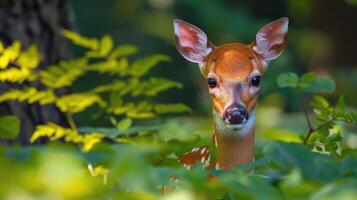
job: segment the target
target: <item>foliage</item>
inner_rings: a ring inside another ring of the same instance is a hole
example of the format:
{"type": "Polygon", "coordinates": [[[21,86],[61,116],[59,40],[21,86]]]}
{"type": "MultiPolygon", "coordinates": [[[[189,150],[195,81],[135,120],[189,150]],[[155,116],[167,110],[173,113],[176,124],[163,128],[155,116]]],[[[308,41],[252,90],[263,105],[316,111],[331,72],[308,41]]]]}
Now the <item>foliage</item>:
{"type": "Polygon", "coordinates": [[[82,112],[92,106],[96,105],[109,116],[114,115],[127,120],[115,126],[120,130],[128,129],[134,119],[147,119],[156,117],[160,114],[189,112],[191,110],[184,104],[172,104],[154,103],[152,98],[160,93],[173,88],[182,88],[182,84],[175,81],[157,77],[151,77],[146,80],[144,76],[160,62],[169,61],[169,56],[158,54],[136,59],[130,64],[127,57],[137,52],[137,47],[130,45],[125,45],[114,48],[114,42],[110,35],[106,35],[99,39],[86,37],[64,29],[63,35],[77,45],[87,49],[83,57],[62,61],[45,69],[37,68],[40,62],[40,56],[35,45],[31,45],[27,50],[21,51],[21,42],[15,42],[6,48],[1,45],[0,64],[1,69],[0,74],[1,80],[12,83],[33,82],[41,82],[44,86],[40,88],[23,86],[22,88],[11,89],[0,95],[0,102],[13,100],[30,103],[39,103],[40,105],[53,104],[61,111],[66,114],[70,128],[65,128],[51,123],[38,126],[30,142],[34,142],[37,138],[45,136],[53,140],[64,138],[66,142],[80,143],[84,152],[88,150],[103,137],[98,133],[88,133],[84,135],[79,134],[73,120],[73,114],[82,112]],[[119,79],[111,83],[98,85],[88,90],[64,95],[57,95],[56,89],[74,85],[75,81],[88,72],[95,72],[110,79],[115,78],[119,79]],[[130,99],[137,97],[137,101],[130,99]]]}
{"type": "MultiPolygon", "coordinates": [[[[31,138],[32,143],[43,137],[49,140],[48,144],[23,147],[4,145],[0,145],[0,177],[4,180],[0,186],[0,199],[7,199],[188,199],[329,199],[353,199],[357,194],[356,150],[348,146],[345,141],[341,122],[356,125],[356,113],[347,108],[344,103],[344,97],[340,97],[335,107],[323,96],[315,96],[311,102],[314,114],[312,122],[307,114],[309,131],[305,137],[305,145],[294,135],[290,135],[282,131],[271,133],[293,143],[281,142],[270,142],[257,147],[257,160],[247,165],[238,167],[230,171],[206,170],[199,163],[189,171],[177,163],[176,158],[197,146],[211,144],[211,138],[197,133],[195,128],[197,122],[190,119],[183,121],[153,119],[167,113],[184,113],[192,110],[182,103],[157,103],[153,97],[164,91],[174,88],[182,88],[182,83],[158,77],[146,77],[147,73],[159,62],[170,60],[164,55],[149,56],[130,62],[128,56],[136,53],[137,48],[130,45],[115,47],[110,36],[106,35],[100,39],[84,37],[76,33],[64,30],[63,35],[76,44],[87,49],[83,57],[60,62],[45,69],[37,69],[39,55],[32,45],[32,50],[20,51],[18,44],[3,48],[0,60],[6,64],[0,72],[0,76],[8,70],[28,69],[28,76],[4,81],[17,83],[39,81],[44,87],[38,88],[21,85],[0,95],[0,102],[13,100],[42,105],[53,104],[67,116],[69,127],[63,127],[50,122],[37,127],[31,138]],[[58,96],[57,88],[73,86],[79,78],[89,72],[93,72],[108,79],[114,77],[115,81],[97,85],[84,91],[58,96]],[[77,113],[86,111],[91,107],[97,109],[110,120],[112,127],[79,127],[73,118],[77,113]],[[32,56],[35,62],[28,58],[20,58],[23,54],[32,56]],[[246,173],[254,167],[254,173],[246,173]],[[25,62],[20,59],[31,60],[25,62]],[[79,145],[79,149],[72,145],[79,145]]],[[[290,87],[295,89],[300,96],[304,92],[332,92],[335,86],[333,82],[327,78],[308,73],[301,76],[290,73],[279,76],[277,80],[280,87],[290,87]]],[[[0,137],[5,138],[15,138],[18,132],[19,120],[10,116],[0,118],[0,137]]]]}
{"type": "MultiPolygon", "coordinates": [[[[315,123],[311,122],[305,107],[303,108],[304,110],[309,130],[304,140],[304,143],[309,145],[315,151],[322,153],[328,154],[332,153],[341,156],[346,149],[346,147],[342,141],[343,135],[341,123],[347,123],[357,125],[357,113],[353,111],[347,111],[345,108],[344,97],[340,96],[336,106],[332,107],[328,101],[323,96],[315,95],[311,101],[311,105],[314,114],[313,118],[315,123]]],[[[303,92],[310,92],[317,93],[326,91],[330,93],[334,92],[335,85],[333,81],[326,77],[318,76],[314,73],[310,72],[304,74],[300,77],[294,73],[289,73],[281,74],[277,79],[278,86],[283,88],[286,87],[294,88],[298,94],[298,97],[303,92]]],[[[300,98],[302,105],[304,105],[300,96],[300,98]]]]}

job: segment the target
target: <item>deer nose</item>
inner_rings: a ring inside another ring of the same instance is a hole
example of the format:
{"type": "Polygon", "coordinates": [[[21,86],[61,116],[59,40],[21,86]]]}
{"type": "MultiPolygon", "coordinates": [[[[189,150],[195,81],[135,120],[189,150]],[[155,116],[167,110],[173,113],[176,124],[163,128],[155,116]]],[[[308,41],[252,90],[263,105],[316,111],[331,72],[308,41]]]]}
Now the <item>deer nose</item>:
{"type": "Polygon", "coordinates": [[[246,108],[239,104],[233,104],[227,108],[225,112],[224,118],[225,118],[224,120],[229,122],[231,124],[240,124],[244,122],[244,121],[248,119],[248,114],[246,108]]]}

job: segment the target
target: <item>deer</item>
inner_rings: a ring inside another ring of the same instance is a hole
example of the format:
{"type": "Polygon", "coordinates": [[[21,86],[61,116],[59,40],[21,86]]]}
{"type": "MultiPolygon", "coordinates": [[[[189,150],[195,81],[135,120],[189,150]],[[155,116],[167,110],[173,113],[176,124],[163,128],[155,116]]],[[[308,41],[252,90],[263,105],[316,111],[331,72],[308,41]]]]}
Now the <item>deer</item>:
{"type": "Polygon", "coordinates": [[[228,43],[218,46],[214,46],[208,39],[207,35],[199,28],[187,22],[177,19],[173,21],[176,48],[183,57],[190,62],[198,64],[201,73],[207,82],[208,90],[210,94],[212,104],[213,132],[212,139],[217,152],[216,158],[212,159],[210,146],[197,147],[186,153],[178,157],[178,162],[188,168],[198,162],[203,163],[206,169],[229,170],[238,166],[250,163],[254,160],[255,126],[256,114],[256,110],[260,88],[260,83],[264,73],[267,69],[269,62],[280,56],[287,47],[289,18],[283,17],[266,25],[259,30],[251,44],[233,43],[228,43]]]}

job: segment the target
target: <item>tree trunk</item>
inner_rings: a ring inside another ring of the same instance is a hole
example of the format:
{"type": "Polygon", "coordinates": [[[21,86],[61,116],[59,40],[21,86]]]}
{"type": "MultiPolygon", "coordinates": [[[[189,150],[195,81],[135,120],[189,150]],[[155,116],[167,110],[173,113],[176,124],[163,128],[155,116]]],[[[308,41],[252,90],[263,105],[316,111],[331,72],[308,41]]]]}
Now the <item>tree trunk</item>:
{"type": "MultiPolygon", "coordinates": [[[[26,48],[32,44],[36,44],[42,56],[41,61],[40,68],[45,68],[50,65],[58,62],[59,60],[71,57],[69,42],[60,35],[60,31],[64,28],[69,29],[73,29],[73,16],[69,0],[0,0],[0,38],[4,45],[6,46],[17,40],[22,43],[22,48],[26,48]]],[[[40,106],[39,104],[30,105],[26,103],[21,103],[13,101],[0,103],[0,116],[9,114],[18,116],[21,121],[20,135],[15,141],[24,144],[28,143],[30,137],[34,130],[36,125],[48,122],[52,122],[63,125],[67,124],[64,115],[53,105],[40,106]]],[[[0,94],[12,88],[21,88],[20,84],[0,83],[0,94]]],[[[38,82],[29,84],[40,89],[44,87],[38,82]]],[[[60,95],[66,93],[66,89],[61,89],[57,91],[60,95]]]]}

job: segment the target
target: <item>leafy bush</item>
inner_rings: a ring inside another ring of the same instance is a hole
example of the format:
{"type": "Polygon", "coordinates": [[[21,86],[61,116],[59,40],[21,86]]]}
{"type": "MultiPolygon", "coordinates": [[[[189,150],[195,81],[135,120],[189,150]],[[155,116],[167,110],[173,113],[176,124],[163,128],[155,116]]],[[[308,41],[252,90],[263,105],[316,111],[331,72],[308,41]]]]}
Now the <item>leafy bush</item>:
{"type": "MultiPolygon", "coordinates": [[[[65,30],[64,35],[77,45],[88,49],[83,57],[61,62],[44,70],[36,69],[40,58],[34,46],[21,53],[18,42],[7,48],[1,48],[1,80],[19,83],[26,81],[39,81],[46,87],[42,89],[25,87],[8,91],[0,96],[0,101],[16,100],[42,104],[54,104],[67,116],[70,127],[64,127],[51,123],[39,125],[31,138],[31,143],[40,137],[46,137],[53,141],[61,140],[65,142],[51,142],[45,145],[24,147],[2,145],[0,149],[0,176],[3,180],[0,189],[0,197],[7,199],[41,198],[48,199],[60,198],[68,199],[204,199],[354,199],[357,195],[357,167],[356,150],[345,144],[341,122],[356,125],[356,113],[345,109],[342,96],[334,108],[323,96],[315,96],[311,104],[314,111],[314,122],[310,122],[310,117],[306,111],[309,128],[308,134],[303,136],[306,145],[300,142],[295,143],[273,142],[258,147],[258,152],[262,152],[253,163],[238,167],[230,171],[206,170],[199,164],[188,170],[178,164],[176,158],[197,145],[210,145],[210,138],[196,133],[189,125],[197,122],[169,120],[164,123],[152,123],[140,124],[138,120],[152,118],[170,112],[185,112],[191,110],[183,104],[166,104],[153,102],[152,97],[170,88],[182,88],[181,84],[167,79],[152,77],[145,79],[144,75],[160,61],[168,61],[168,57],[163,55],[155,55],[136,60],[130,64],[127,57],[137,52],[136,46],[124,45],[115,48],[111,36],[105,36],[99,40],[85,37],[65,30]],[[73,85],[78,78],[90,71],[115,77],[116,81],[81,92],[59,96],[55,93],[57,88],[73,85]],[[91,106],[96,106],[109,116],[114,128],[77,127],[72,116],[85,110],[91,106]],[[254,173],[247,174],[247,169],[254,167],[254,173]],[[77,149],[72,143],[80,144],[81,150],[77,149]]],[[[293,87],[300,97],[302,92],[318,92],[322,90],[333,91],[334,83],[326,78],[310,73],[300,76],[290,73],[281,75],[278,79],[278,85],[282,87],[293,87]]],[[[0,135],[13,138],[14,131],[8,131],[3,124],[17,120],[0,118],[0,135]]]]}
{"type": "Polygon", "coordinates": [[[62,61],[57,64],[44,69],[37,68],[40,62],[40,56],[34,44],[25,51],[21,51],[21,44],[17,41],[5,49],[1,44],[0,53],[0,65],[3,70],[0,73],[0,80],[15,83],[32,82],[39,81],[44,87],[40,89],[23,85],[20,89],[12,89],[0,95],[0,102],[12,100],[25,101],[31,104],[36,103],[42,105],[55,104],[67,117],[70,128],[65,128],[52,123],[38,126],[30,141],[34,142],[37,138],[45,136],[53,140],[64,138],[66,142],[81,144],[84,151],[89,151],[95,143],[100,142],[105,136],[94,131],[80,135],[72,116],[96,104],[103,112],[112,117],[114,125],[122,132],[131,127],[132,119],[148,119],[156,117],[161,114],[172,113],[178,113],[190,111],[188,107],[181,103],[167,104],[153,102],[152,98],[162,92],[174,88],[182,88],[181,83],[163,78],[152,77],[148,79],[143,78],[158,62],[169,61],[169,56],[157,54],[137,59],[130,64],[127,57],[137,52],[137,47],[130,45],[122,45],[115,48],[112,37],[106,34],[99,40],[95,38],[88,38],[64,29],[63,35],[79,46],[87,49],[83,57],[62,61]],[[57,88],[72,86],[78,78],[91,71],[96,72],[100,75],[119,79],[111,83],[99,85],[86,91],[59,96],[56,92],[57,88]],[[118,121],[115,117],[119,117],[122,121],[118,121]]]}

